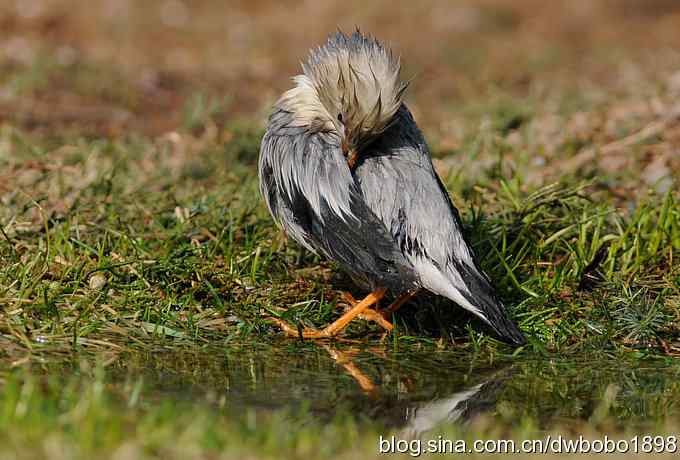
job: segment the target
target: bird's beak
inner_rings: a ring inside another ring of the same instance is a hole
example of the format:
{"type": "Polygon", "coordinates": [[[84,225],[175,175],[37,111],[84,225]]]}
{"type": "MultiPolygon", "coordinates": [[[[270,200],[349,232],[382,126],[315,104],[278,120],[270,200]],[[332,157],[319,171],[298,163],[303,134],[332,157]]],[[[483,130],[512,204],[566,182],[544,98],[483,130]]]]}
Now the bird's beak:
{"type": "Polygon", "coordinates": [[[344,154],[347,160],[348,164],[350,170],[353,170],[356,165],[358,158],[358,154],[357,149],[351,149],[345,138],[343,138],[341,146],[343,154],[344,154]]]}
{"type": "Polygon", "coordinates": [[[347,158],[349,168],[352,170],[355,168],[357,160],[358,160],[358,154],[356,149],[353,149],[348,153],[347,158]]]}

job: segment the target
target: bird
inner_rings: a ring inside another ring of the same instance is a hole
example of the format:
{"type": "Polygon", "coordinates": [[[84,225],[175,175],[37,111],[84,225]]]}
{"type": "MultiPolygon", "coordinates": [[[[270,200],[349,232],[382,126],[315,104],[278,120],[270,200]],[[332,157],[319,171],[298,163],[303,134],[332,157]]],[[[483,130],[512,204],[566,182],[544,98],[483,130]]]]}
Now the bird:
{"type": "Polygon", "coordinates": [[[400,58],[374,37],[358,29],[350,35],[340,31],[330,35],[324,44],[311,50],[300,74],[293,77],[293,86],[275,102],[261,142],[258,169],[261,194],[273,219],[286,234],[306,249],[337,263],[360,287],[370,292],[358,302],[347,293],[352,308],[323,329],[294,327],[279,318],[271,318],[286,334],[306,338],[327,338],[339,335],[357,317],[376,321],[389,331],[393,326],[386,318],[419,293],[426,291],[448,298],[486,323],[499,339],[517,347],[526,343],[524,335],[510,318],[486,274],[480,269],[464,233],[460,217],[434,167],[426,141],[403,99],[410,82],[402,80],[400,58]],[[379,302],[388,295],[396,298],[384,311],[378,308],[379,302]]]}

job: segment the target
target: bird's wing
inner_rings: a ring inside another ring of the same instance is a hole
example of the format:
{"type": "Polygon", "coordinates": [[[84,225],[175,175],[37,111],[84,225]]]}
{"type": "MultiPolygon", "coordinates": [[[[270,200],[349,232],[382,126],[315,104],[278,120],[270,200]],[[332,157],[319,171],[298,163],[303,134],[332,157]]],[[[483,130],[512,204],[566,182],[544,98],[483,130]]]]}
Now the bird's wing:
{"type": "Polygon", "coordinates": [[[395,244],[383,222],[366,206],[349,170],[341,149],[323,135],[293,134],[280,135],[267,132],[262,141],[259,165],[261,191],[272,215],[288,234],[305,247],[338,262],[355,275],[373,280],[391,277],[409,283],[409,273],[412,284],[415,279],[408,263],[395,244]]]}
{"type": "Polygon", "coordinates": [[[402,111],[393,126],[366,152],[362,153],[355,174],[356,180],[368,206],[385,223],[402,251],[413,258],[426,258],[442,270],[447,270],[453,261],[474,264],[470,249],[464,238],[459,216],[434,169],[425,141],[408,113],[402,111]]]}
{"type": "Polygon", "coordinates": [[[449,298],[481,318],[495,328],[508,329],[500,334],[514,336],[515,326],[507,319],[488,279],[476,264],[469,245],[465,239],[459,216],[433,166],[426,143],[407,109],[402,106],[393,125],[362,155],[354,175],[369,208],[385,223],[405,256],[414,266],[424,287],[431,291],[449,298]]]}

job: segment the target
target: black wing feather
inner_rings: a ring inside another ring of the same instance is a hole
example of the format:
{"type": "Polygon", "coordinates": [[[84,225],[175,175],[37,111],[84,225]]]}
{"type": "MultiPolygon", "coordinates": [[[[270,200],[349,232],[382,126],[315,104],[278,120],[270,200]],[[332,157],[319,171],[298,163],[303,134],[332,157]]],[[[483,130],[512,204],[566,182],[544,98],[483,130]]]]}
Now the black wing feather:
{"type": "Polygon", "coordinates": [[[353,179],[341,150],[332,139],[321,134],[310,135],[280,136],[267,133],[263,138],[260,161],[260,173],[262,193],[272,214],[288,234],[304,246],[337,262],[353,275],[372,287],[383,286],[397,292],[413,288],[416,282],[415,275],[384,224],[366,205],[353,179]]]}

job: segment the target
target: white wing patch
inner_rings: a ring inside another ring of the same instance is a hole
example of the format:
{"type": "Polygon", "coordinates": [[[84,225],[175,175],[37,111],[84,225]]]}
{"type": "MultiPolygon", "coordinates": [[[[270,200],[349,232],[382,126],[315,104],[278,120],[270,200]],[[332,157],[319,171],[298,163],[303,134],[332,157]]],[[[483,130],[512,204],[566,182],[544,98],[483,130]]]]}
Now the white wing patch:
{"type": "Polygon", "coordinates": [[[423,257],[418,256],[409,258],[420,278],[421,284],[430,291],[453,300],[462,307],[476,315],[485,321],[489,322],[481,310],[470,303],[460,290],[462,289],[469,294],[464,282],[458,273],[454,271],[448,273],[448,276],[441,272],[431,261],[423,257]]]}

